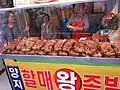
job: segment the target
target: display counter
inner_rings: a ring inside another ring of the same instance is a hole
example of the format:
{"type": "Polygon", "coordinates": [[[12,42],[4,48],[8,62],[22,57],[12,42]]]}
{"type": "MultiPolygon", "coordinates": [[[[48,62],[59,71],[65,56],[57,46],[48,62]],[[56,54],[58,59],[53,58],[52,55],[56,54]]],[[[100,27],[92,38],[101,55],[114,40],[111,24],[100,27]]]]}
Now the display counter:
{"type": "Polygon", "coordinates": [[[26,55],[2,54],[1,57],[2,58],[4,59],[5,64],[9,77],[12,86],[14,90],[60,90],[87,90],[89,89],[94,90],[98,89],[105,90],[119,90],[120,88],[119,84],[120,68],[120,58],[105,58],[87,57],[83,57],[63,56],[57,56],[31,55],[26,55]]]}
{"type": "Polygon", "coordinates": [[[3,40],[2,50],[2,54],[0,54],[0,59],[2,59],[5,66],[10,83],[13,90],[120,90],[120,39],[119,34],[120,30],[119,25],[119,16],[118,12],[119,0],[116,0],[114,7],[109,6],[107,2],[114,3],[109,0],[70,0],[66,0],[66,2],[62,0],[53,0],[53,2],[47,3],[48,0],[44,3],[40,2],[37,2],[41,0],[33,0],[34,4],[25,0],[18,0],[18,2],[15,1],[14,5],[17,6],[13,8],[1,9],[1,11],[8,11],[7,15],[3,15],[6,21],[10,21],[8,23],[3,20],[4,22],[2,26],[6,26],[8,28],[2,27],[3,31],[1,33],[3,40]],[[107,6],[114,9],[110,11],[112,12],[107,13],[107,6]],[[9,11],[9,10],[13,10],[13,12],[9,11]],[[4,32],[4,31],[8,31],[8,33],[4,32]],[[11,32],[8,30],[12,30],[11,32]]]}

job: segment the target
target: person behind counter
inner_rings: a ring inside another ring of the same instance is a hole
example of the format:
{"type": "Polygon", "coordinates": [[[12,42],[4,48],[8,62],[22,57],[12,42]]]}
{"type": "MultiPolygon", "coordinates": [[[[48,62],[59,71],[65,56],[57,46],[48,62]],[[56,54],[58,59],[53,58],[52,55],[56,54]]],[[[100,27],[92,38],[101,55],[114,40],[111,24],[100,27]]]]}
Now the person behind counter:
{"type": "MultiPolygon", "coordinates": [[[[20,30],[18,26],[15,26],[15,20],[14,22],[15,17],[14,19],[14,13],[11,11],[9,11],[5,13],[2,27],[3,37],[3,42],[8,44],[13,42],[14,40],[15,39],[19,37],[20,36],[22,36],[22,33],[21,35],[20,30]]],[[[29,30],[29,26],[26,26],[25,28],[25,32],[23,33],[25,33],[29,30]]]]}
{"type": "Polygon", "coordinates": [[[77,5],[73,5],[74,11],[74,13],[72,14],[68,23],[67,26],[72,32],[72,38],[75,39],[80,39],[82,37],[86,37],[87,33],[86,36],[84,33],[88,32],[89,28],[89,22],[87,14],[84,13],[84,6],[86,5],[82,4],[75,4],[77,5]]]}
{"type": "Polygon", "coordinates": [[[41,39],[43,40],[44,39],[48,40],[49,39],[58,39],[59,37],[59,28],[51,23],[50,20],[50,16],[48,14],[44,14],[43,19],[44,22],[41,27],[41,39]]]}

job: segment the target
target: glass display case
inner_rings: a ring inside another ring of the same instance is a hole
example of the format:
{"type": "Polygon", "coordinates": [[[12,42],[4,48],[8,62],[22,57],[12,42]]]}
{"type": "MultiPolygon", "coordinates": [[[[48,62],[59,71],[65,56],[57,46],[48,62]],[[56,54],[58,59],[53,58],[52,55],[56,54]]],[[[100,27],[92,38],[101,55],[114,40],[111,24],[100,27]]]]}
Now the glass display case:
{"type": "Polygon", "coordinates": [[[120,71],[120,0],[81,0],[71,1],[63,0],[65,1],[57,0],[44,3],[43,1],[37,0],[32,1],[28,0],[29,2],[28,4],[27,0],[24,5],[18,5],[18,2],[14,8],[5,9],[1,9],[0,12],[4,12],[1,19],[1,29],[0,33],[1,47],[1,53],[0,58],[2,58],[6,67],[11,84],[14,90],[99,90],[97,89],[104,90],[119,90],[120,86],[118,85],[119,81],[120,71]]]}

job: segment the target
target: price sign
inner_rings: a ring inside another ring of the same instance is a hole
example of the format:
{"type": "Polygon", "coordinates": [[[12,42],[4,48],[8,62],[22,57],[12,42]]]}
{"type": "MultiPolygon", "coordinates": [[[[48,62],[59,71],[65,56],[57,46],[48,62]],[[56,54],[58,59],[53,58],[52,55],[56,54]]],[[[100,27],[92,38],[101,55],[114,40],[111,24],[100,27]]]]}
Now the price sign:
{"type": "Polygon", "coordinates": [[[14,4],[14,6],[26,5],[30,4],[31,0],[13,0],[14,4]]]}

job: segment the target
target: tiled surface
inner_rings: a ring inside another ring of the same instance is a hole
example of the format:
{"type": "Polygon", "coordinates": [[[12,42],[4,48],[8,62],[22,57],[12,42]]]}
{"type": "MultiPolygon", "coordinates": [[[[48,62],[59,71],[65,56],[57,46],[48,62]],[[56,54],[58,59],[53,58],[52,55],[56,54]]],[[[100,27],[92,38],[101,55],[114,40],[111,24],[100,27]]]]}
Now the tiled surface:
{"type": "MultiPolygon", "coordinates": [[[[12,90],[10,85],[9,82],[6,72],[5,72],[1,75],[0,76],[0,90],[12,90]]],[[[2,63],[0,61],[0,69],[1,71],[4,67],[2,63]]]]}

